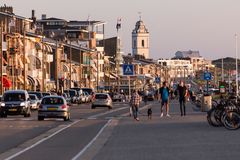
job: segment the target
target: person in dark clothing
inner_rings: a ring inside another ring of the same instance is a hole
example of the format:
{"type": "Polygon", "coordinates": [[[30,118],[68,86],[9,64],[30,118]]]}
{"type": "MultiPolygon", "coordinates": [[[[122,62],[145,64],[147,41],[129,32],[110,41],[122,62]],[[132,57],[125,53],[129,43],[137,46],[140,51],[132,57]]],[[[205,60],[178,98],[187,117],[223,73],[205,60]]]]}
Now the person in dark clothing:
{"type": "Polygon", "coordinates": [[[178,91],[179,100],[180,106],[181,116],[186,115],[186,100],[187,92],[187,88],[184,83],[185,82],[181,81],[180,82],[177,89],[178,91]]]}

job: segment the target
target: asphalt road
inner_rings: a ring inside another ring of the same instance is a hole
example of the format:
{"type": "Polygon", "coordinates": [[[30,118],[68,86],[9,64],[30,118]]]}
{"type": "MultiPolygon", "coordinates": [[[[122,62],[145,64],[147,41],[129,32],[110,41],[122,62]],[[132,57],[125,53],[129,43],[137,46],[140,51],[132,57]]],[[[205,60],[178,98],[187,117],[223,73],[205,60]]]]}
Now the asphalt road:
{"type": "Polygon", "coordinates": [[[71,113],[71,121],[65,122],[60,119],[47,119],[43,121],[37,121],[37,114],[35,113],[29,118],[24,118],[21,116],[9,116],[8,118],[0,119],[0,159],[35,160],[41,159],[48,160],[74,160],[81,159],[85,160],[89,159],[100,160],[132,160],[136,159],[140,160],[159,159],[167,160],[184,159],[195,159],[199,160],[206,159],[239,159],[240,153],[240,147],[239,130],[235,131],[229,131],[224,128],[214,128],[208,125],[206,119],[206,113],[196,112],[192,110],[191,104],[187,104],[187,117],[181,117],[179,113],[178,101],[171,101],[170,113],[171,117],[165,117],[160,118],[159,103],[155,102],[149,102],[146,106],[142,105],[140,112],[140,121],[138,122],[129,116],[129,105],[125,103],[118,103],[114,104],[114,109],[110,110],[104,108],[90,109],[90,104],[84,104],[76,106],[72,106],[71,113]],[[148,106],[153,108],[153,116],[150,121],[146,114],[148,106]]]}

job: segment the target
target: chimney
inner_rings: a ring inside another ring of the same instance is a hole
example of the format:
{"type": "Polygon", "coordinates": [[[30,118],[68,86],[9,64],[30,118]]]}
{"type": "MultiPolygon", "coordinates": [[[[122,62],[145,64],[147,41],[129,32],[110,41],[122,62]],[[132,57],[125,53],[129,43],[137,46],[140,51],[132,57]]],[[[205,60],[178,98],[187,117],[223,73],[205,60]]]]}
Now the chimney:
{"type": "Polygon", "coordinates": [[[46,14],[42,14],[42,20],[46,19],[46,14]]]}

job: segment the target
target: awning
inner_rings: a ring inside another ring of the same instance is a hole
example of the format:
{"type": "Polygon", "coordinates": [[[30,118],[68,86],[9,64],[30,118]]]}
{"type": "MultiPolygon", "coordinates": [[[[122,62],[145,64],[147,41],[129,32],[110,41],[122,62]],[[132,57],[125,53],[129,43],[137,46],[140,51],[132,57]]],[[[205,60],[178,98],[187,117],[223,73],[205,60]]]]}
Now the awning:
{"type": "Polygon", "coordinates": [[[42,50],[42,46],[40,42],[35,42],[35,46],[36,50],[42,50]]]}
{"type": "Polygon", "coordinates": [[[21,56],[18,56],[18,65],[22,68],[24,68],[24,66],[21,56]]]}
{"type": "Polygon", "coordinates": [[[44,51],[49,52],[49,53],[53,52],[52,47],[50,45],[46,44],[44,44],[43,47],[44,51]]]}
{"type": "MultiPolygon", "coordinates": [[[[2,77],[3,81],[3,87],[8,88],[10,88],[12,85],[11,80],[10,80],[6,77],[4,76],[2,77]]],[[[0,80],[1,82],[1,77],[0,80]]]]}
{"type": "Polygon", "coordinates": [[[18,76],[18,81],[22,84],[24,84],[24,79],[22,77],[18,76]]]}
{"type": "Polygon", "coordinates": [[[33,77],[28,75],[27,78],[29,82],[30,85],[35,86],[35,81],[33,77]]]}
{"type": "Polygon", "coordinates": [[[36,80],[36,86],[40,86],[40,81],[37,77],[35,80],[36,80]]]}
{"type": "Polygon", "coordinates": [[[70,68],[65,64],[63,64],[63,72],[69,72],[70,70],[70,68]]]}

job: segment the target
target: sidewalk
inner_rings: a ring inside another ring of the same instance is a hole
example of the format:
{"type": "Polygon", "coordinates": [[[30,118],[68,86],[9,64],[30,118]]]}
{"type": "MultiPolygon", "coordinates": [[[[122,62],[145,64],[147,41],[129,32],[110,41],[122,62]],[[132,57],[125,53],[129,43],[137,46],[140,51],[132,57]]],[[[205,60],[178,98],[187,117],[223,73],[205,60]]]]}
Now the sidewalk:
{"type": "Polygon", "coordinates": [[[205,113],[198,113],[191,111],[190,106],[188,109],[189,114],[185,117],[178,116],[178,104],[172,104],[171,112],[170,113],[171,117],[165,117],[160,118],[159,108],[156,102],[153,107],[153,120],[148,120],[146,115],[140,115],[140,122],[134,121],[132,117],[126,117],[119,121],[119,124],[116,126],[108,140],[98,154],[93,158],[96,160],[121,160],[125,159],[138,160],[183,160],[211,160],[215,159],[219,160],[232,159],[239,159],[240,153],[240,145],[239,132],[230,132],[223,128],[214,128],[208,125],[205,113]],[[226,135],[230,139],[226,140],[226,135]]]}

